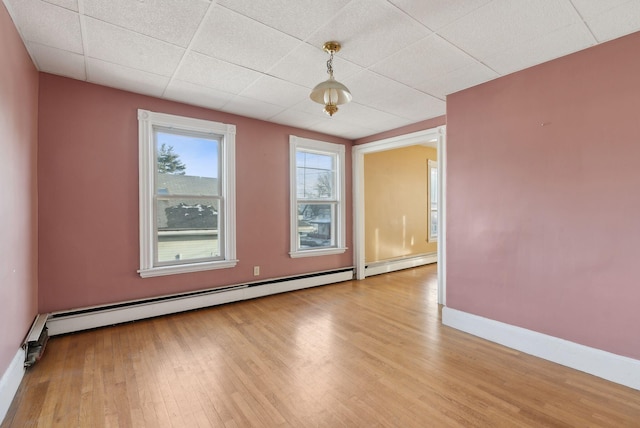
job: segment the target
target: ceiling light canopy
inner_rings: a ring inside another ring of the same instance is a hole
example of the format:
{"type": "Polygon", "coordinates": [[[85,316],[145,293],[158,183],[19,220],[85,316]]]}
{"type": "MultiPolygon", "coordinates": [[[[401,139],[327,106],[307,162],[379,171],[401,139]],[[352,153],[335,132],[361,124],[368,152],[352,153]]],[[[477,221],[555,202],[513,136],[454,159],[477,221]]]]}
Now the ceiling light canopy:
{"type": "Polygon", "coordinates": [[[323,49],[331,55],[327,63],[327,72],[329,75],[329,79],[316,85],[311,92],[310,97],[313,101],[324,105],[324,111],[332,117],[338,110],[338,105],[345,104],[352,100],[352,95],[345,85],[335,80],[333,74],[333,60],[334,54],[340,50],[341,46],[338,42],[330,41],[323,44],[323,49]]]}

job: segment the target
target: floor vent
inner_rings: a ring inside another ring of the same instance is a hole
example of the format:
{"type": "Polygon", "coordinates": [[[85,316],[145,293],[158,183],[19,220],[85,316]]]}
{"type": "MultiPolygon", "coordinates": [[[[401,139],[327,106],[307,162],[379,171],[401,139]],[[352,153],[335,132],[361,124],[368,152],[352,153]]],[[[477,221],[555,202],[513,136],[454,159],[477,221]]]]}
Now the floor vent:
{"type": "Polygon", "coordinates": [[[25,350],[25,359],[24,366],[28,368],[34,365],[42,356],[48,340],[49,339],[48,330],[46,326],[47,314],[39,314],[36,318],[31,328],[23,346],[25,350]]]}

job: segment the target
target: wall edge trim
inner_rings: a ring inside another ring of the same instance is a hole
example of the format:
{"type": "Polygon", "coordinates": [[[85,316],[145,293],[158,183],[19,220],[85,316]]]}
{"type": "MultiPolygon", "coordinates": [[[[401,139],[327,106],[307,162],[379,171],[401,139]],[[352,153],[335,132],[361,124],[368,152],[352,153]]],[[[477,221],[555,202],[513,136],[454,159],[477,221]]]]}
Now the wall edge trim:
{"type": "Polygon", "coordinates": [[[3,423],[12,402],[18,390],[25,372],[24,362],[25,360],[25,354],[24,349],[20,348],[16,354],[0,379],[0,424],[3,423]]]}
{"type": "Polygon", "coordinates": [[[531,355],[608,380],[615,383],[635,389],[640,391],[640,360],[627,357],[572,342],[559,338],[450,308],[444,307],[442,313],[442,324],[531,355]]]}

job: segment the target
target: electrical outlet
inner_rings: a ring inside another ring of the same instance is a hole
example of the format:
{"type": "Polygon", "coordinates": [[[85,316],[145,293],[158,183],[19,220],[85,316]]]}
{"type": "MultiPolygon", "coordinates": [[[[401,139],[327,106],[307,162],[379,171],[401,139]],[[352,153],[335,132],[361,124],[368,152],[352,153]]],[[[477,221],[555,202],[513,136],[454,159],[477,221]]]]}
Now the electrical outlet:
{"type": "Polygon", "coordinates": [[[259,276],[260,274],[260,266],[254,266],[253,268],[253,272],[254,276],[259,276]]]}

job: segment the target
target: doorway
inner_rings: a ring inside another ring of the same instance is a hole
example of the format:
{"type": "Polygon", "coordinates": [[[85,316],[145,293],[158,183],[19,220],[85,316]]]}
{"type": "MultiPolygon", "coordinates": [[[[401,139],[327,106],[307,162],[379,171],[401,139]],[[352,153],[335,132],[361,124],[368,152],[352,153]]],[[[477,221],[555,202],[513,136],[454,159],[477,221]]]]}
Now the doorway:
{"type": "Polygon", "coordinates": [[[438,284],[438,303],[446,306],[446,156],[446,125],[438,127],[360,145],[353,147],[354,218],[354,263],[356,267],[356,279],[364,279],[367,275],[365,253],[365,179],[364,170],[366,154],[417,145],[432,144],[437,148],[438,158],[438,184],[439,230],[437,258],[438,284]]]}

